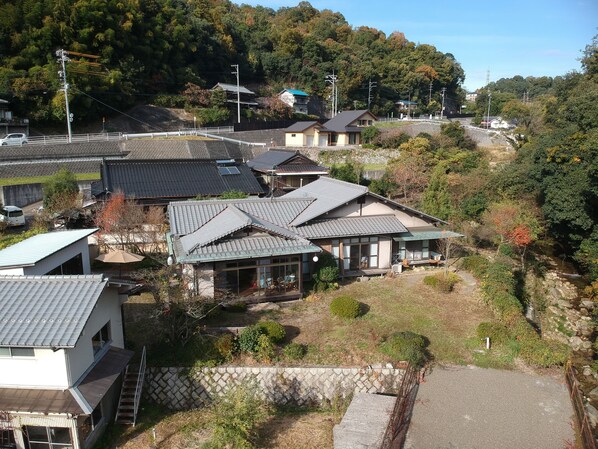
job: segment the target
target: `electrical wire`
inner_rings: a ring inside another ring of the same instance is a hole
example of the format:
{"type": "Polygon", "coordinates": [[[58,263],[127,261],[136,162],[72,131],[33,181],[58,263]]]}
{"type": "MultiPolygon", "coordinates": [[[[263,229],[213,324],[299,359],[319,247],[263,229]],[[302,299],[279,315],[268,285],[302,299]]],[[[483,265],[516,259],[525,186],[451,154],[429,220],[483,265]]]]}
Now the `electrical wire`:
{"type": "Polygon", "coordinates": [[[72,89],[78,92],[107,107],[117,112],[138,122],[145,125],[155,129],[159,131],[164,131],[164,129],[154,125],[148,123],[138,119],[103,102],[90,95],[83,91],[75,87],[71,86],[72,89]]]}

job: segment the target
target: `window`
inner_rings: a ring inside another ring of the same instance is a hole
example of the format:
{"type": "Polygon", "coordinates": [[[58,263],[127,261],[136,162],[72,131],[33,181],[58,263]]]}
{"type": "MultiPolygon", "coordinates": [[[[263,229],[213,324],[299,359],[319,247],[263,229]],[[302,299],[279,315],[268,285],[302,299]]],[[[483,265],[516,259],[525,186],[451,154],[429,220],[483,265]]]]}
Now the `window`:
{"type": "Polygon", "coordinates": [[[378,268],[378,237],[363,237],[359,238],[343,239],[343,269],[348,270],[352,270],[372,268],[378,268]]]}
{"type": "Polygon", "coordinates": [[[1,429],[0,427],[0,448],[3,449],[16,449],[16,444],[13,430],[9,429],[1,429]]]}
{"type": "Polygon", "coordinates": [[[296,135],[297,134],[293,133],[292,132],[291,137],[296,137],[296,135]]]}
{"type": "Polygon", "coordinates": [[[0,347],[0,357],[34,357],[35,353],[34,348],[30,347],[0,347]]]}
{"type": "Polygon", "coordinates": [[[92,338],[92,344],[93,348],[94,356],[110,341],[110,324],[108,321],[92,338]]]}
{"type": "Polygon", "coordinates": [[[73,447],[70,431],[68,428],[33,426],[24,426],[23,428],[25,440],[25,449],[72,449],[73,447]]]}

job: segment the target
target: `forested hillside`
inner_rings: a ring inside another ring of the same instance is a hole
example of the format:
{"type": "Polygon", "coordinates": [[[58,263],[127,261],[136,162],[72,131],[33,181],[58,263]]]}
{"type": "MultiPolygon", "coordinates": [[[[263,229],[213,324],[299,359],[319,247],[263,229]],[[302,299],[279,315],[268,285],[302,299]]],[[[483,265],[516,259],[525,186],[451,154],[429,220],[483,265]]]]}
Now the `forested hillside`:
{"type": "Polygon", "coordinates": [[[398,99],[409,98],[419,102],[425,112],[439,110],[440,89],[447,88],[447,107],[460,104],[462,97],[461,86],[465,73],[451,54],[443,54],[430,45],[412,43],[399,31],[388,36],[373,27],[352,28],[340,13],[327,10],[319,11],[305,1],[294,7],[275,10],[263,7],[238,6],[226,0],[4,0],[0,9],[0,97],[11,101],[16,112],[37,122],[62,120],[64,116],[63,97],[60,88],[56,50],[63,49],[100,56],[98,60],[79,58],[80,62],[99,62],[101,67],[74,62],[69,64],[67,72],[77,121],[85,120],[108,112],[104,106],[87,95],[120,109],[164,93],[179,94],[188,82],[209,89],[218,81],[233,82],[230,64],[239,64],[242,84],[253,86],[261,96],[268,96],[284,87],[294,87],[326,99],[330,94],[330,86],[324,78],[333,72],[337,75],[341,108],[365,107],[367,101],[369,80],[378,84],[372,92],[372,110],[381,116],[390,111],[398,99]]]}

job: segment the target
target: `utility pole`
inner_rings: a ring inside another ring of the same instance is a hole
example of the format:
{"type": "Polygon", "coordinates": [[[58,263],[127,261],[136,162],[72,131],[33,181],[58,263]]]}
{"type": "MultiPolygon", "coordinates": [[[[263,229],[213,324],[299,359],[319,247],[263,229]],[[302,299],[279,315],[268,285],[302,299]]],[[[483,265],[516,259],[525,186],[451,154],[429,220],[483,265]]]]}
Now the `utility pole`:
{"type": "Polygon", "coordinates": [[[237,93],[237,123],[241,123],[240,116],[240,95],[239,74],[239,64],[235,64],[230,66],[236,70],[232,72],[230,72],[234,75],[236,75],[237,93]]]}
{"type": "Polygon", "coordinates": [[[333,71],[333,75],[326,75],[325,80],[332,85],[332,117],[335,117],[337,114],[338,105],[337,90],[337,82],[338,78],[333,71]]]}
{"type": "Polygon", "coordinates": [[[490,115],[491,97],[491,93],[488,89],[488,104],[487,113],[486,128],[488,129],[490,126],[490,121],[489,119],[490,115]]]}
{"type": "Polygon", "coordinates": [[[430,94],[428,96],[428,103],[429,105],[432,100],[432,83],[435,81],[431,80],[430,81],[430,94]]]}
{"type": "Polygon", "coordinates": [[[368,110],[369,112],[372,98],[371,90],[373,88],[377,87],[377,82],[372,82],[372,80],[370,78],[368,85],[368,110]]]}
{"type": "Polygon", "coordinates": [[[70,60],[68,57],[68,52],[63,49],[59,49],[61,50],[56,51],[56,55],[59,59],[58,60],[61,64],[62,70],[58,72],[60,80],[62,84],[62,90],[64,91],[66,110],[68,141],[70,144],[72,141],[71,121],[74,119],[73,118],[70,112],[68,97],[68,93],[69,85],[67,81],[66,66],[66,62],[70,60]]]}
{"type": "Polygon", "coordinates": [[[442,102],[440,118],[442,121],[443,117],[444,106],[445,98],[446,89],[444,86],[441,91],[442,93],[442,102]]]}

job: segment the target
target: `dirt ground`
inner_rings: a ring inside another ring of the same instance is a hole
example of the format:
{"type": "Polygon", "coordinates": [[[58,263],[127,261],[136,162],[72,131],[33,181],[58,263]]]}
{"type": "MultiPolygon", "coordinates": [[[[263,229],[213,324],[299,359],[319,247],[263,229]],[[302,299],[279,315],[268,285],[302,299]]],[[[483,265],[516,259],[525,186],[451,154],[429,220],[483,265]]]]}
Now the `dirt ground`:
{"type": "MultiPolygon", "coordinates": [[[[209,412],[205,409],[174,413],[164,417],[156,422],[149,421],[129,430],[120,440],[108,446],[103,446],[107,449],[145,449],[149,448],[160,449],[197,449],[203,443],[207,442],[211,434],[209,427],[209,412]]],[[[339,419],[332,413],[316,412],[275,415],[259,430],[260,438],[256,446],[261,449],[329,449],[333,448],[332,429],[339,419]]]]}

